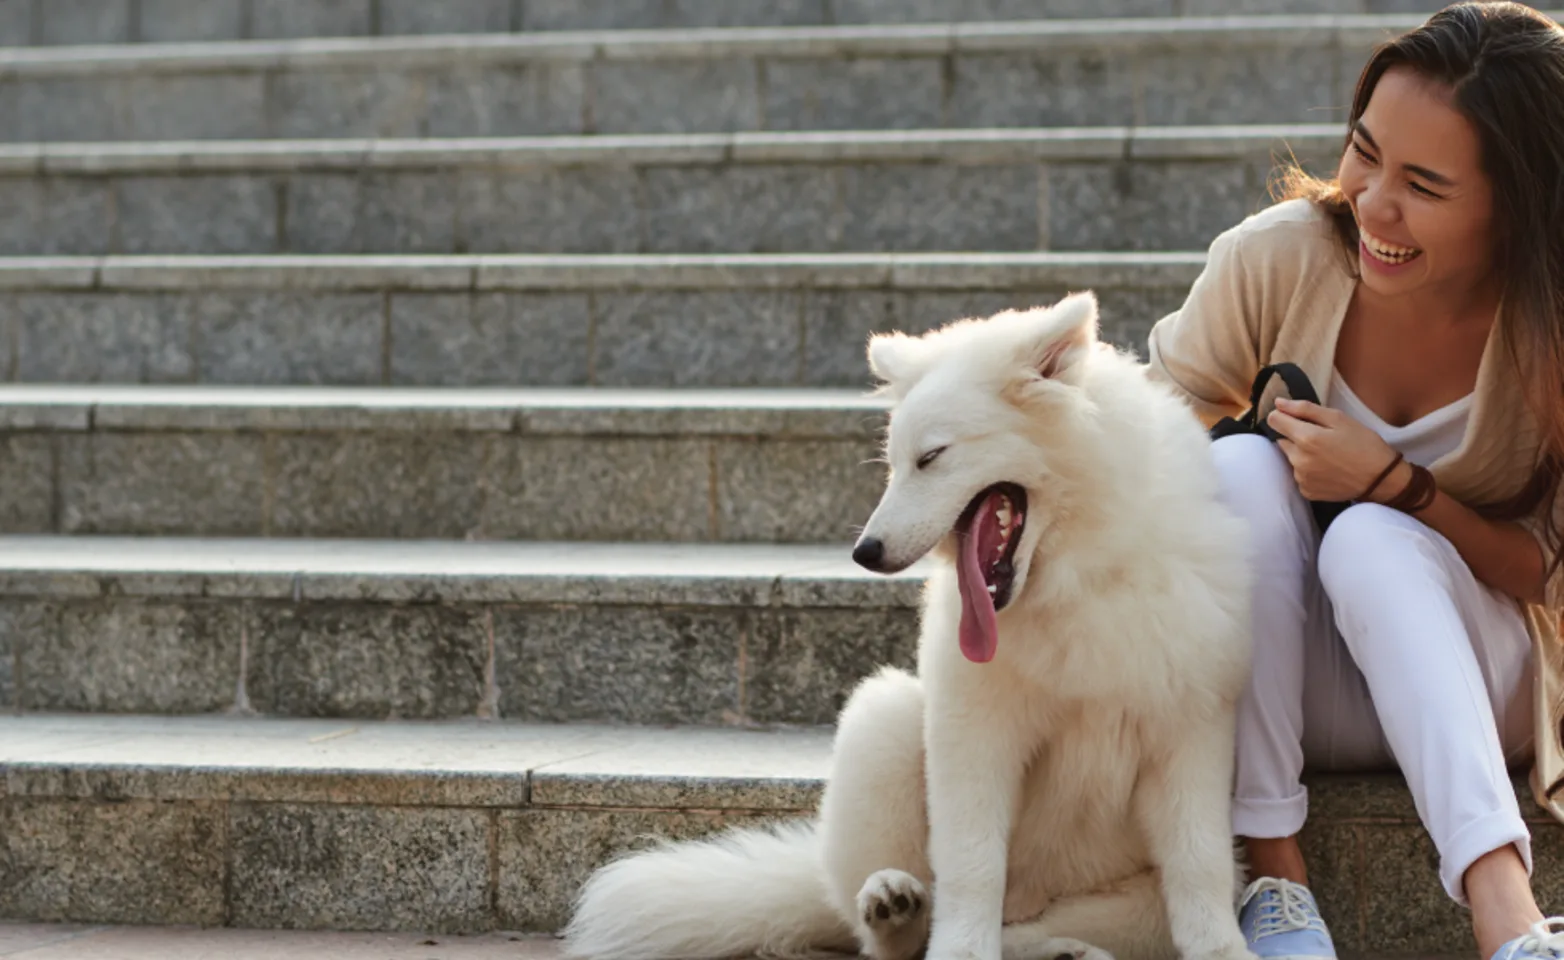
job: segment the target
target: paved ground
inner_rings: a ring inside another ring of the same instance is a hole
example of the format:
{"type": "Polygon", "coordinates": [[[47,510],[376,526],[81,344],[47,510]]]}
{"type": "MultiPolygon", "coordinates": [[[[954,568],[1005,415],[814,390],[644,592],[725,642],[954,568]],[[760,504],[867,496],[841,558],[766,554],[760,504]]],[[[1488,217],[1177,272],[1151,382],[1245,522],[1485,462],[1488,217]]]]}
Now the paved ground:
{"type": "Polygon", "coordinates": [[[0,957],[28,960],[285,960],[501,960],[556,960],[560,956],[556,941],[548,938],[501,934],[468,937],[412,934],[346,933],[141,927],[115,927],[0,923],[0,957]]]}

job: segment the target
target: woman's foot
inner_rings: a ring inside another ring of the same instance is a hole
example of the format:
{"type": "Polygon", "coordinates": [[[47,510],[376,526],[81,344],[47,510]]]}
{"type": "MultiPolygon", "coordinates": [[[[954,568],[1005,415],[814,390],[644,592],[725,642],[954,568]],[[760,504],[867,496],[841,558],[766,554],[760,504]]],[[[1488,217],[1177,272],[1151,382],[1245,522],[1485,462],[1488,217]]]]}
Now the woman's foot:
{"type": "Polygon", "coordinates": [[[1493,956],[1493,960],[1559,960],[1564,957],[1564,918],[1554,917],[1535,923],[1530,933],[1504,944],[1493,956]]]}
{"type": "MultiPolygon", "coordinates": [[[[1289,880],[1262,876],[1249,885],[1240,902],[1240,925],[1250,950],[1263,960],[1334,960],[1336,953],[1327,928],[1307,887],[1289,880]]],[[[1525,954],[1518,954],[1514,959],[1530,958],[1525,954]]],[[[1513,960],[1504,956],[1497,960],[1513,960]]]]}

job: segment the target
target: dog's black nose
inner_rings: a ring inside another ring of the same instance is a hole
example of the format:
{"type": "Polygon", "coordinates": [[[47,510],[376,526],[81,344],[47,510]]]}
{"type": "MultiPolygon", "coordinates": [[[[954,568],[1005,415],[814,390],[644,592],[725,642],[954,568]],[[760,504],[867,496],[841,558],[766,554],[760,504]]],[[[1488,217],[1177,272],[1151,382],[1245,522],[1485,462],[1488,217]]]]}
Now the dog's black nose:
{"type": "Polygon", "coordinates": [[[879,571],[884,559],[884,545],[880,540],[872,538],[865,538],[856,545],[852,555],[854,561],[870,571],[879,571]]]}

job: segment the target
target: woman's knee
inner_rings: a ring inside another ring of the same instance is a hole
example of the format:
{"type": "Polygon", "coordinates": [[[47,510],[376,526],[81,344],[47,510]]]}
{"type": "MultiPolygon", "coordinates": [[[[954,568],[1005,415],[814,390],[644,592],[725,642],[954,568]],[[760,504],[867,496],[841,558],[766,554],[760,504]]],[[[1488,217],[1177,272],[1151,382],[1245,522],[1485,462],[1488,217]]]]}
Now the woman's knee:
{"type": "Polygon", "coordinates": [[[1298,490],[1289,462],[1276,444],[1260,436],[1247,434],[1222,438],[1212,443],[1212,455],[1220,480],[1223,501],[1250,525],[1252,537],[1257,544],[1269,543],[1280,537],[1295,536],[1302,517],[1304,502],[1298,490]]]}
{"type": "Polygon", "coordinates": [[[1404,513],[1379,504],[1367,503],[1352,505],[1334,519],[1321,540],[1317,557],[1318,576],[1334,608],[1350,608],[1353,604],[1382,602],[1388,592],[1402,589],[1409,578],[1429,580],[1447,587],[1440,538],[1431,529],[1404,513]]]}

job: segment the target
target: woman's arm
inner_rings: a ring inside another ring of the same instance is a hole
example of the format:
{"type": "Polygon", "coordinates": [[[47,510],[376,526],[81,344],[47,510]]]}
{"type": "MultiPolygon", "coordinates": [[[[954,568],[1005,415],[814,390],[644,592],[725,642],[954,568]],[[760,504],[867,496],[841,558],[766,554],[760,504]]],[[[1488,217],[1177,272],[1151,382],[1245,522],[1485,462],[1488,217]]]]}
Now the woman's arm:
{"type": "MultiPolygon", "coordinates": [[[[1280,397],[1266,421],[1284,437],[1279,444],[1291,463],[1301,493],[1312,501],[1336,502],[1365,499],[1384,505],[1406,489],[1412,478],[1412,467],[1403,461],[1370,491],[1369,487],[1396,454],[1376,433],[1338,410],[1280,397]]],[[[1480,582],[1528,603],[1545,602],[1544,554],[1534,534],[1519,523],[1488,520],[1440,490],[1431,504],[1415,513],[1416,518],[1448,538],[1480,582]]]]}
{"type": "MultiPolygon", "coordinates": [[[[1478,580],[1490,587],[1528,603],[1544,603],[1545,585],[1545,560],[1542,548],[1534,535],[1519,523],[1486,519],[1453,497],[1439,490],[1430,505],[1415,514],[1416,518],[1443,535],[1451,542],[1478,580]]],[[[1378,503],[1388,502],[1412,481],[1411,466],[1402,462],[1369,498],[1378,503]]]]}

